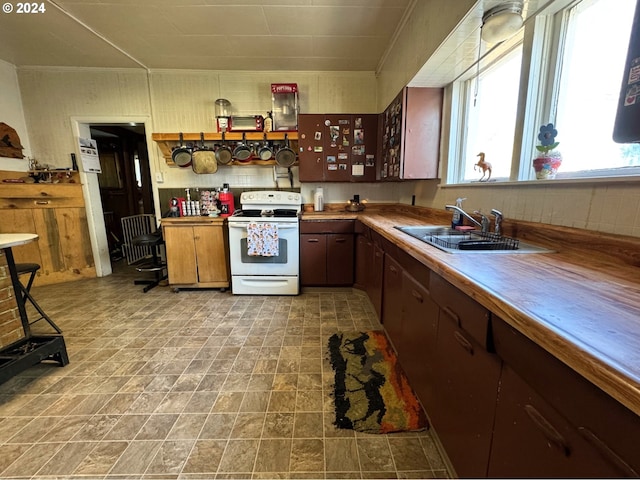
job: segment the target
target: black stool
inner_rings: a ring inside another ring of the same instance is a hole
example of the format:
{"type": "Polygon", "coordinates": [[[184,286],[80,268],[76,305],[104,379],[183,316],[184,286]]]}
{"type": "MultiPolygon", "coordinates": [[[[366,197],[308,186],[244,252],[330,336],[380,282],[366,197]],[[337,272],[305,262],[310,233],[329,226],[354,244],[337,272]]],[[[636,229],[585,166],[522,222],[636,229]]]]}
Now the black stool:
{"type": "Polygon", "coordinates": [[[37,271],[41,268],[39,264],[31,263],[20,263],[15,265],[18,276],[29,273],[30,275],[28,282],[26,286],[19,282],[20,290],[21,288],[22,301],[26,308],[26,301],[29,300],[30,302],[40,315],[40,318],[29,322],[30,326],[37,322],[44,319],[60,334],[62,333],[61,329],[50,319],[34,299],[30,293],[31,288],[37,271]]]}
{"type": "Polygon", "coordinates": [[[157,251],[164,241],[159,230],[158,232],[149,234],[144,234],[134,237],[131,241],[132,245],[142,247],[149,247],[152,254],[152,259],[135,267],[138,272],[154,272],[154,280],[135,280],[133,284],[146,285],[143,290],[144,294],[159,284],[163,280],[167,278],[167,274],[165,274],[166,264],[161,261],[157,251]]]}

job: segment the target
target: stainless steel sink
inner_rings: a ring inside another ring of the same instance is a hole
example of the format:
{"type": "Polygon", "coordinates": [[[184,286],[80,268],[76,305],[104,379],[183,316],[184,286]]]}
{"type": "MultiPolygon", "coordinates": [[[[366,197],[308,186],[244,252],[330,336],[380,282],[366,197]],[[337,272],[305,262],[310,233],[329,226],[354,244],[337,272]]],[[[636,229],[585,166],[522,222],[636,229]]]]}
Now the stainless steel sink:
{"type": "Polygon", "coordinates": [[[425,225],[421,226],[396,226],[395,228],[427,244],[449,253],[490,253],[494,254],[501,253],[517,254],[530,253],[551,253],[551,250],[508,237],[497,236],[493,234],[485,234],[476,231],[470,232],[461,232],[442,225],[425,225]]]}

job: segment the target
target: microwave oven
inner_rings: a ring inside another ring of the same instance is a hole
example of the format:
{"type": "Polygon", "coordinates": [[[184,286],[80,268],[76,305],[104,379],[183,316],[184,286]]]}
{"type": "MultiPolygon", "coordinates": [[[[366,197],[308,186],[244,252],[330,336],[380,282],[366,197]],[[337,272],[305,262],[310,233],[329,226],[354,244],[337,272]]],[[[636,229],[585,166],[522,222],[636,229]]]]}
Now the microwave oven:
{"type": "Polygon", "coordinates": [[[232,132],[262,132],[264,129],[264,120],[263,116],[257,115],[255,116],[233,116],[229,117],[227,131],[232,132]]]}

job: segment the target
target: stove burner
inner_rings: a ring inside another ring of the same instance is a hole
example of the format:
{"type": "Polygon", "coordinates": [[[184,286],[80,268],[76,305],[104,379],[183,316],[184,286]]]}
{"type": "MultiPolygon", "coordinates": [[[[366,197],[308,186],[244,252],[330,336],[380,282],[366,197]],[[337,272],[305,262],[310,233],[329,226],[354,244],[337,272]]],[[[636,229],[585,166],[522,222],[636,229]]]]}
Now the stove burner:
{"type": "Polygon", "coordinates": [[[273,212],[276,217],[296,217],[298,214],[296,210],[294,209],[275,209],[273,212]]]}
{"type": "Polygon", "coordinates": [[[233,215],[235,217],[287,217],[292,218],[297,216],[297,211],[294,209],[277,209],[273,210],[267,209],[262,210],[254,209],[244,209],[240,210],[236,210],[233,215]]]}

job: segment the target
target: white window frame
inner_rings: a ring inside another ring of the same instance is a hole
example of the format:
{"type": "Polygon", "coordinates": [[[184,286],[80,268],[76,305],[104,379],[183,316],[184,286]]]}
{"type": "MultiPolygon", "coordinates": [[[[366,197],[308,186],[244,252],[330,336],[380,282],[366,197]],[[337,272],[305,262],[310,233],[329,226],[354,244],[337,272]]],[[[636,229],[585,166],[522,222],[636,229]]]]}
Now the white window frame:
{"type": "MultiPolygon", "coordinates": [[[[562,63],[562,46],[571,7],[581,0],[556,0],[525,22],[525,27],[519,35],[494,47],[480,58],[480,74],[514,48],[522,40],[523,46],[521,80],[517,119],[515,127],[511,174],[509,179],[502,178],[482,185],[494,185],[520,183],[528,181],[537,182],[532,166],[532,161],[537,141],[537,132],[540,125],[555,121],[556,108],[562,63]]],[[[461,179],[465,136],[465,125],[468,93],[464,83],[478,74],[476,63],[451,84],[451,128],[445,185],[475,185],[479,182],[468,183],[461,179]]],[[[552,182],[596,180],[611,181],[640,179],[640,166],[570,172],[559,172],[552,182]]]]}

